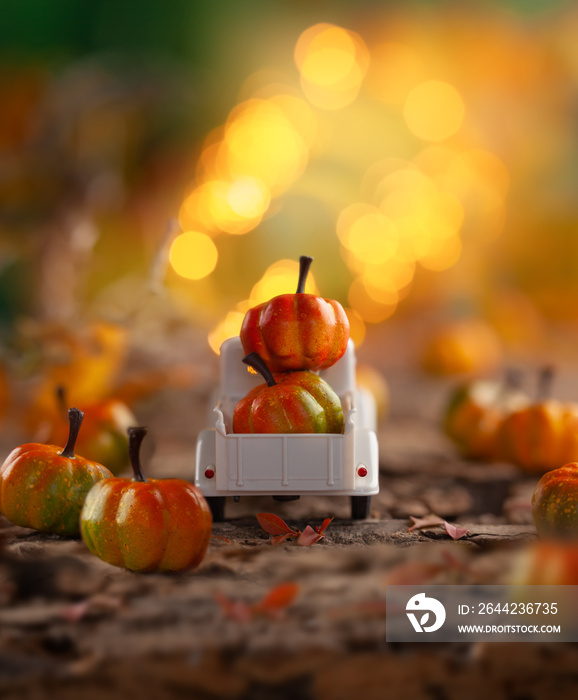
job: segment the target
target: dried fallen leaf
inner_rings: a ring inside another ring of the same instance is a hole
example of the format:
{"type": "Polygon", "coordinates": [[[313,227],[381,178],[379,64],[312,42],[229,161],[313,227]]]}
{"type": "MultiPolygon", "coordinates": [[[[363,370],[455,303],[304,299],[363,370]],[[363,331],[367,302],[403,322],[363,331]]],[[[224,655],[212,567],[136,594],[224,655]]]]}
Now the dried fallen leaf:
{"type": "Polygon", "coordinates": [[[295,583],[291,582],[278,585],[270,590],[260,602],[251,604],[243,600],[231,600],[218,590],[215,594],[215,598],[219,604],[224,615],[230,619],[243,623],[247,622],[257,615],[264,615],[276,619],[280,617],[289,605],[293,602],[299,591],[299,585],[295,583]]]}
{"type": "Polygon", "coordinates": [[[331,518],[327,518],[325,519],[320,527],[316,526],[315,529],[319,534],[323,534],[329,525],[333,520],[334,519],[332,516],[331,518]]]}
{"type": "Polygon", "coordinates": [[[300,588],[298,584],[293,582],[289,582],[274,587],[264,598],[264,599],[253,608],[255,612],[260,612],[277,617],[293,602],[297,595],[300,588]]]}
{"type": "Polygon", "coordinates": [[[452,539],[456,540],[461,538],[469,534],[469,530],[465,528],[460,527],[444,521],[444,526],[448,534],[452,539]]]}
{"type": "Polygon", "coordinates": [[[299,536],[299,530],[294,530],[288,526],[282,518],[270,513],[260,513],[256,515],[258,521],[263,530],[274,536],[282,535],[286,534],[295,536],[299,536]]]}
{"type": "Polygon", "coordinates": [[[444,519],[432,513],[431,513],[421,518],[413,516],[409,516],[412,521],[413,521],[413,525],[407,529],[407,533],[408,532],[415,530],[430,528],[442,525],[445,523],[444,519]]]}
{"type": "Polygon", "coordinates": [[[311,546],[319,541],[325,537],[325,535],[315,531],[310,525],[307,525],[305,529],[300,533],[297,539],[297,544],[303,546],[311,546]]]}

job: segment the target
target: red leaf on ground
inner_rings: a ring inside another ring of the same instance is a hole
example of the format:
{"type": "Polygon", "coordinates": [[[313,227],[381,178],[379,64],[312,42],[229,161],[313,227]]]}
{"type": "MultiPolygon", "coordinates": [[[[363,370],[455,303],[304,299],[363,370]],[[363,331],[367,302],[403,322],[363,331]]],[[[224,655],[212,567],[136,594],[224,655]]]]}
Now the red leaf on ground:
{"type": "Polygon", "coordinates": [[[299,535],[297,540],[297,544],[304,546],[310,546],[314,544],[326,536],[316,531],[308,524],[305,529],[299,535]]]}
{"type": "Polygon", "coordinates": [[[299,592],[300,587],[297,583],[289,582],[274,587],[264,598],[260,603],[254,606],[254,611],[263,613],[274,616],[278,616],[283,611],[293,602],[299,592]]]}
{"type": "Polygon", "coordinates": [[[316,526],[315,529],[319,534],[323,534],[324,532],[332,521],[333,517],[329,518],[326,518],[320,527],[316,526]]]}
{"type": "Polygon", "coordinates": [[[279,516],[269,513],[260,513],[256,516],[262,529],[272,535],[280,535],[287,534],[298,535],[299,531],[294,530],[287,525],[279,516]]]}
{"type": "Polygon", "coordinates": [[[469,530],[444,521],[444,526],[448,534],[452,539],[456,540],[461,538],[468,534],[469,530]]]}
{"type": "Polygon", "coordinates": [[[438,526],[444,525],[445,521],[440,517],[432,513],[431,513],[421,518],[413,516],[409,516],[414,524],[406,530],[408,532],[415,530],[430,528],[438,526]]]}

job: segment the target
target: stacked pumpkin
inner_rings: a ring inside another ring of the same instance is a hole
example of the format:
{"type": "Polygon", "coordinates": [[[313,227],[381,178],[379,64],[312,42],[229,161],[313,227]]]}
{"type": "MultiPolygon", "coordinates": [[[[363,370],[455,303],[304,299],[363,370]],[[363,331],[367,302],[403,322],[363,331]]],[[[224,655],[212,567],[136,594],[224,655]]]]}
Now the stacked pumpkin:
{"type": "Polygon", "coordinates": [[[345,312],[339,302],[304,293],[305,281],[313,258],[301,255],[299,278],[296,293],[280,295],[247,311],[239,336],[247,356],[242,361],[261,374],[265,382],[252,389],[235,407],[232,430],[236,433],[342,433],[344,417],[340,399],[331,387],[316,372],[330,367],[342,357],[346,350],[349,337],[349,323],[345,312]]]}

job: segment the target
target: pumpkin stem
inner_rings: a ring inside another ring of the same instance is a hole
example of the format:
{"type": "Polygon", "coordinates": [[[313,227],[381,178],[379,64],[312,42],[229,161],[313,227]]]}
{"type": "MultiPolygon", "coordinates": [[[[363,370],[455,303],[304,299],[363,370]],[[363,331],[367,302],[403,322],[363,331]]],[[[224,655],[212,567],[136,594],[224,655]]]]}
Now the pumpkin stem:
{"type": "Polygon", "coordinates": [[[80,409],[73,407],[68,409],[69,427],[69,433],[67,443],[59,455],[69,458],[74,458],[75,454],[74,450],[80,428],[83,422],[84,414],[80,409]]]}
{"type": "Polygon", "coordinates": [[[313,258],[308,256],[300,256],[299,262],[300,266],[298,283],[296,293],[304,293],[307,276],[312,262],[313,262],[313,258]]]}
{"type": "Polygon", "coordinates": [[[539,402],[550,398],[552,394],[552,386],[555,373],[554,366],[549,365],[542,368],[539,373],[537,396],[539,402]]]}
{"type": "Polygon", "coordinates": [[[140,448],[147,431],[147,427],[128,427],[129,449],[129,457],[134,476],[132,480],[139,482],[145,482],[147,481],[143,474],[140,459],[140,448]]]}
{"type": "Polygon", "coordinates": [[[262,375],[266,382],[268,387],[276,386],[276,382],[272,373],[262,358],[256,352],[252,352],[243,358],[242,362],[251,367],[262,375]]]}

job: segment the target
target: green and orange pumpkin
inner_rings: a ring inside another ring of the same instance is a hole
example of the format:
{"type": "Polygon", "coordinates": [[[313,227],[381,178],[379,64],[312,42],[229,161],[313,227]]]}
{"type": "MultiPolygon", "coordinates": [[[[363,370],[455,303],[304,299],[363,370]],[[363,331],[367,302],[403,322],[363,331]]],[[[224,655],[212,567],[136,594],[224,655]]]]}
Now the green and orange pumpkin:
{"type": "Polygon", "coordinates": [[[83,412],[72,407],[69,411],[69,437],[64,449],[50,444],[30,443],[22,445],[11,452],[0,469],[0,509],[6,518],[15,524],[44,532],[72,536],[79,534],[79,515],[87,493],[97,483],[112,477],[112,473],[102,465],[75,454],[75,445],[83,418],[83,412]]]}
{"type": "Polygon", "coordinates": [[[190,482],[180,479],[145,479],[140,462],[140,447],[147,430],[142,427],[129,428],[129,452],[134,478],[112,478],[95,485],[87,495],[80,517],[82,538],[90,551],[109,564],[139,572],[164,572],[190,570],[200,564],[206,552],[211,535],[212,519],[209,506],[199,490],[190,482]]]}

